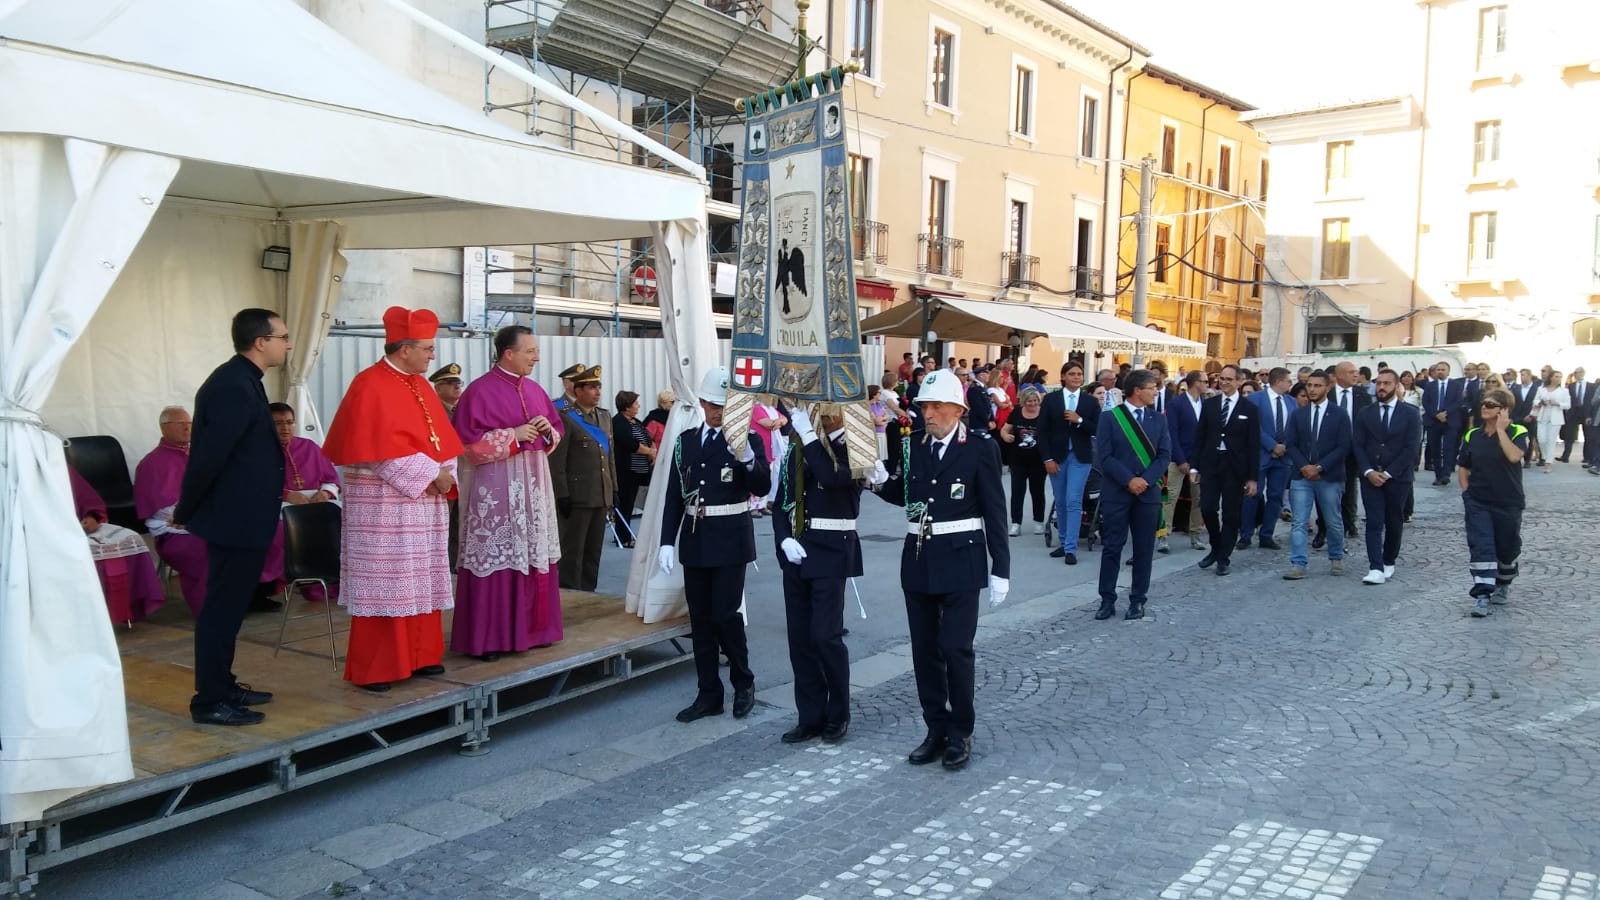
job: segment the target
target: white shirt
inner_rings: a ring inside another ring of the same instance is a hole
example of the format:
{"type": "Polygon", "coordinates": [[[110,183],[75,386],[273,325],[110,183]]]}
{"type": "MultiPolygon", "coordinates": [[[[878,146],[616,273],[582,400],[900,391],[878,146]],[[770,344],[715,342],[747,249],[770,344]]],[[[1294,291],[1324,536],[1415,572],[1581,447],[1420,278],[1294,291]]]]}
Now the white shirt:
{"type": "Polygon", "coordinates": [[[1200,418],[1204,396],[1196,397],[1185,391],[1184,395],[1189,401],[1193,409],[1196,421],[1200,418]]]}
{"type": "Polygon", "coordinates": [[[930,433],[930,443],[929,448],[931,453],[933,453],[936,460],[942,460],[943,455],[948,452],[950,445],[955,438],[958,430],[961,426],[958,424],[943,438],[932,437],[930,433]]]}

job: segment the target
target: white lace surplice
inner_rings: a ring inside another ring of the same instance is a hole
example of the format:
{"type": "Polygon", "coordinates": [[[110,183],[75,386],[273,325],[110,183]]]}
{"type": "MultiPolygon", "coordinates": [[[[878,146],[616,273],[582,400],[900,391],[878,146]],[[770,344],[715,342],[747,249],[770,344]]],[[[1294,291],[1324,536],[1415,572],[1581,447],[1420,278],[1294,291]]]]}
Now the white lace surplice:
{"type": "Polygon", "coordinates": [[[549,571],[561,558],[554,497],[547,455],[543,449],[510,452],[515,439],[512,429],[495,429],[467,447],[459,468],[461,535],[458,568],[480,578],[505,570],[523,573],[549,571]]]}

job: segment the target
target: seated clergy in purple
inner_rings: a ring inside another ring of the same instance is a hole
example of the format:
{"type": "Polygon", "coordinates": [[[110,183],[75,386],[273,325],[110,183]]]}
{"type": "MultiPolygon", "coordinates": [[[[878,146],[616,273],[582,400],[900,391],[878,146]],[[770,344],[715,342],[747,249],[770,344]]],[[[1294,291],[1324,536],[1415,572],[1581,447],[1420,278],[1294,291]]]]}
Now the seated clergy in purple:
{"type": "MultiPolygon", "coordinates": [[[[136,511],[156,540],[157,553],[180,577],[181,591],[192,612],[197,616],[204,603],[207,577],[207,552],[204,540],[171,524],[170,517],[177,503],[188,458],[193,419],[183,407],[168,407],[161,412],[160,425],[162,436],[159,445],[143,458],[136,468],[134,483],[136,511]]],[[[282,577],[283,565],[282,543],[278,540],[269,552],[260,580],[263,592],[272,593],[282,577]]]]}
{"type": "MultiPolygon", "coordinates": [[[[285,481],[281,499],[285,506],[329,502],[338,504],[341,488],[337,470],[322,452],[321,447],[312,440],[296,436],[296,411],[287,403],[271,403],[269,407],[285,457],[285,481]]],[[[308,585],[303,589],[306,599],[320,602],[327,599],[319,585],[308,585]]],[[[284,535],[281,522],[269,553],[282,554],[284,535]]],[[[331,589],[333,598],[338,599],[338,589],[335,584],[331,589]]]]}
{"type": "Polygon", "coordinates": [[[68,449],[69,472],[76,514],[86,535],[108,608],[113,622],[127,623],[144,619],[165,603],[165,592],[156,573],[154,561],[142,537],[134,531],[109,523],[106,505],[98,493],[75,469],[68,449]]]}

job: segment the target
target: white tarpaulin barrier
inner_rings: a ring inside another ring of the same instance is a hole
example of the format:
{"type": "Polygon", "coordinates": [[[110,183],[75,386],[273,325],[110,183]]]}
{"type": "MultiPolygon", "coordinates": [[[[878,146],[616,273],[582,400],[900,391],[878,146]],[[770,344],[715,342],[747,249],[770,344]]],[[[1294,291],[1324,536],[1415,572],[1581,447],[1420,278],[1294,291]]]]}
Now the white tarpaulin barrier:
{"type": "MultiPolygon", "coordinates": [[[[1141,353],[1182,358],[1205,358],[1205,345],[1140,326],[1107,313],[1018,303],[941,297],[929,301],[933,311],[931,326],[941,340],[1005,346],[1014,332],[1026,343],[1043,336],[1067,352],[1141,353]]],[[[861,334],[917,338],[922,334],[922,309],[917,302],[897,304],[861,322],[861,334]]]]}

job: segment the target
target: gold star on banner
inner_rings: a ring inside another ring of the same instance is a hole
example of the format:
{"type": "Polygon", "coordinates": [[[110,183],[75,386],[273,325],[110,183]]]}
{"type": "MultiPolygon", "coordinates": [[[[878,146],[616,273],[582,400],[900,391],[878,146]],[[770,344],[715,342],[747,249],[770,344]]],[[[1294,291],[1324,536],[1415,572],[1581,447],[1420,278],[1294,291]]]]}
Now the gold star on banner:
{"type": "Polygon", "coordinates": [[[787,163],[786,172],[786,180],[791,179],[795,168],[794,164],[792,160],[787,163]]]}

